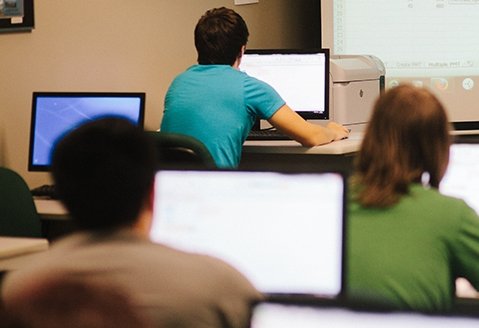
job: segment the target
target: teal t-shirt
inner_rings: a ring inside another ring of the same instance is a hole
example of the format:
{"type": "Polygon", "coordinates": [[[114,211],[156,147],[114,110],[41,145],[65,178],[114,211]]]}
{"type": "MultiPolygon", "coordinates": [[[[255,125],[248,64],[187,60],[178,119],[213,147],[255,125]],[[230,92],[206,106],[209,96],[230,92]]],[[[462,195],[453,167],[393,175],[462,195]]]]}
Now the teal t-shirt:
{"type": "Polygon", "coordinates": [[[269,119],[285,102],[273,88],[264,82],[258,80],[228,65],[194,65],[174,79],[165,97],[165,107],[160,129],[164,131],[189,135],[203,142],[212,155],[218,167],[233,168],[238,166],[241,158],[242,146],[253,125],[256,118],[269,119]]]}
{"type": "Polygon", "coordinates": [[[399,309],[426,311],[443,311],[451,308],[455,290],[455,278],[465,276],[477,289],[479,285],[479,217],[464,201],[440,194],[436,189],[429,189],[419,185],[413,185],[410,190],[410,194],[402,197],[398,204],[385,209],[373,208],[364,208],[354,201],[350,202],[349,207],[347,260],[347,294],[350,299],[359,302],[371,302],[399,309]]]}

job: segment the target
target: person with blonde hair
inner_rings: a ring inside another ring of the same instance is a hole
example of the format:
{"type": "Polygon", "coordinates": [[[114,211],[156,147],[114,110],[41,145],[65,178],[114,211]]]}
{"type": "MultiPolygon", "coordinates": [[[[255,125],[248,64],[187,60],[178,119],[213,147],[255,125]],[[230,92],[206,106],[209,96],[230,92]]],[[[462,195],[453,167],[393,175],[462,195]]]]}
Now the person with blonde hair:
{"type": "Polygon", "coordinates": [[[464,276],[478,289],[479,285],[479,217],[464,201],[443,195],[437,190],[448,166],[450,139],[448,118],[444,107],[429,90],[408,85],[402,85],[388,91],[377,100],[356,161],[350,189],[348,251],[347,295],[351,301],[366,302],[391,308],[424,311],[443,311],[451,309],[455,293],[455,279],[464,276]]]}

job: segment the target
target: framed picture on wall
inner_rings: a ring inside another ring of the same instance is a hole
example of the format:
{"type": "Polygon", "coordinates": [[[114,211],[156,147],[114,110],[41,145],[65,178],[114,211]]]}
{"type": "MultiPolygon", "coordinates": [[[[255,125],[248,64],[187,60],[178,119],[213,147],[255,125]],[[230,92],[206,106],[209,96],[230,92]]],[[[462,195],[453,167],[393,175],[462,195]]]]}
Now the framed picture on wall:
{"type": "Polygon", "coordinates": [[[0,33],[3,32],[31,31],[34,27],[34,9],[33,0],[0,0],[0,33]]]}

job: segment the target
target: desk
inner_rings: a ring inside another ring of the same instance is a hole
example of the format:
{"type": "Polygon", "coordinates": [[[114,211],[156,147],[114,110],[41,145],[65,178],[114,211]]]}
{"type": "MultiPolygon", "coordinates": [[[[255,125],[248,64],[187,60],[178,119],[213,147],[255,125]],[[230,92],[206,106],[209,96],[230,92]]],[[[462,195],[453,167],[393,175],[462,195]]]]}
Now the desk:
{"type": "Polygon", "coordinates": [[[248,140],[244,143],[243,150],[250,153],[279,153],[302,154],[308,154],[339,155],[343,155],[359,151],[362,140],[363,133],[359,132],[354,132],[350,134],[349,138],[310,148],[301,146],[302,145],[293,140],[270,140],[266,141],[264,140],[258,141],[248,140]]]}
{"type": "Polygon", "coordinates": [[[291,140],[279,141],[275,140],[267,141],[253,141],[249,140],[244,143],[241,163],[239,168],[250,169],[287,169],[289,168],[309,170],[339,170],[347,172],[351,172],[355,155],[359,151],[362,140],[363,133],[359,132],[352,132],[348,139],[337,141],[327,144],[309,148],[301,146],[298,142],[291,140]]]}
{"type": "Polygon", "coordinates": [[[38,253],[48,249],[49,243],[47,239],[39,238],[30,238],[8,237],[0,237],[0,271],[6,271],[19,268],[27,263],[40,254],[38,253]]]}
{"type": "Polygon", "coordinates": [[[34,203],[42,221],[42,233],[50,242],[58,238],[75,230],[74,223],[70,220],[69,213],[60,201],[51,199],[41,198],[34,197],[34,203]]]}
{"type": "Polygon", "coordinates": [[[47,217],[51,219],[62,220],[68,219],[68,212],[60,201],[51,199],[39,198],[34,197],[34,202],[38,213],[43,217],[47,217]]]}

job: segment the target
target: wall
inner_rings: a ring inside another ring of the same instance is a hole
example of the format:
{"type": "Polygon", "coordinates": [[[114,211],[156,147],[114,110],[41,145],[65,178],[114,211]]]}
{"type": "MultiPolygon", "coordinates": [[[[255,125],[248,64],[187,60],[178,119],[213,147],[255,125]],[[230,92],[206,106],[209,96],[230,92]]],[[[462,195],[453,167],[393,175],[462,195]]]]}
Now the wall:
{"type": "Polygon", "coordinates": [[[145,0],[137,1],[115,0],[36,0],[35,5],[35,29],[30,33],[0,34],[0,165],[9,167],[20,173],[31,187],[50,182],[49,174],[27,171],[28,145],[31,109],[31,95],[33,91],[144,91],[147,95],[145,128],[150,130],[159,128],[163,107],[163,97],[170,82],[176,75],[195,62],[196,55],[193,43],[193,29],[199,17],[209,8],[223,6],[231,7],[238,11],[248,23],[251,35],[249,44],[250,48],[289,48],[318,46],[319,28],[319,0],[260,0],[259,4],[234,6],[233,1],[209,0],[145,0]]]}

